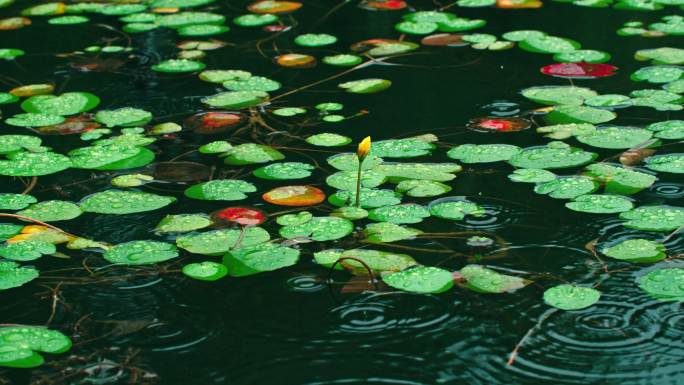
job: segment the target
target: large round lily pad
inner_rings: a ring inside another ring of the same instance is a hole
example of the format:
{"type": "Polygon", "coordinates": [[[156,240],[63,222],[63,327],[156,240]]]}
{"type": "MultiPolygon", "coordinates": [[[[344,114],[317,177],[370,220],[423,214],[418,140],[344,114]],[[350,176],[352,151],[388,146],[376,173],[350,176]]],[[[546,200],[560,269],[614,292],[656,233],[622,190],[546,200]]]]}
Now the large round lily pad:
{"type": "Polygon", "coordinates": [[[526,148],[521,152],[512,156],[508,163],[519,168],[544,169],[554,169],[575,167],[587,164],[599,156],[595,153],[585,151],[579,148],[571,147],[559,142],[553,142],[544,147],[534,147],[526,148]]]}
{"type": "Polygon", "coordinates": [[[190,198],[204,200],[222,200],[226,201],[241,200],[247,198],[246,193],[258,191],[255,185],[242,180],[234,179],[226,180],[214,180],[192,186],[185,190],[185,195],[190,198]]]}
{"type": "Polygon", "coordinates": [[[625,149],[632,148],[640,144],[647,142],[653,135],[651,131],[634,127],[626,127],[612,126],[599,129],[591,133],[577,136],[577,140],[594,147],[610,149],[625,149]]]}
{"type": "Polygon", "coordinates": [[[254,175],[260,178],[267,179],[278,180],[301,179],[309,177],[315,167],[311,164],[299,162],[282,162],[280,163],[274,163],[257,169],[253,171],[254,175]]]}
{"type": "Polygon", "coordinates": [[[656,262],[666,258],[667,257],[665,247],[663,244],[651,240],[643,239],[630,239],[618,243],[610,247],[604,248],[601,252],[609,257],[628,262],[649,263],[656,262]]]}
{"type": "Polygon", "coordinates": [[[229,275],[235,277],[247,276],[259,273],[271,271],[294,265],[298,260],[300,252],[299,250],[272,243],[263,243],[258,245],[238,248],[227,253],[223,259],[223,264],[227,266],[229,275]]]}
{"type": "Polygon", "coordinates": [[[508,144],[486,144],[482,145],[468,144],[464,144],[451,149],[447,152],[447,156],[450,158],[459,160],[464,163],[485,163],[501,161],[506,161],[521,151],[520,147],[508,144]]]}
{"type": "Polygon", "coordinates": [[[318,241],[324,241],[333,240],[345,237],[353,231],[354,226],[352,222],[346,219],[337,217],[314,217],[303,224],[284,226],[280,229],[280,235],[285,238],[289,239],[300,238],[309,238],[318,241]]]}
{"type": "Polygon", "coordinates": [[[44,255],[48,254],[52,254],[56,252],[56,247],[51,243],[40,240],[26,240],[24,241],[10,243],[6,243],[0,246],[0,257],[16,261],[30,261],[38,259],[44,255]]]}
{"type": "Polygon", "coordinates": [[[633,208],[633,204],[631,200],[625,197],[618,195],[581,195],[574,199],[573,202],[566,203],[566,207],[572,210],[576,211],[601,214],[612,213],[616,213],[628,211],[633,208]]]}
{"type": "Polygon", "coordinates": [[[17,214],[35,219],[40,221],[47,222],[70,220],[82,215],[82,211],[80,207],[74,203],[66,201],[56,200],[49,200],[36,203],[21,211],[17,212],[17,214]]]}
{"type": "Polygon", "coordinates": [[[569,176],[565,177],[559,177],[551,181],[538,184],[535,188],[534,191],[539,194],[544,194],[556,199],[573,199],[585,194],[589,194],[598,189],[599,185],[591,178],[583,176],[569,176]]]}
{"type": "Polygon", "coordinates": [[[642,206],[620,214],[620,218],[626,220],[624,226],[635,229],[650,231],[670,231],[675,230],[684,225],[684,208],[675,206],[668,206],[663,205],[659,206],[642,206]]]}
{"type": "Polygon", "coordinates": [[[158,195],[144,192],[117,190],[113,189],[93,194],[88,196],[81,201],[80,205],[82,210],[86,212],[105,214],[126,214],[156,210],[166,206],[176,201],[174,197],[158,195]]]}
{"type": "Polygon", "coordinates": [[[227,252],[237,245],[240,247],[247,247],[266,242],[271,238],[267,231],[259,227],[246,227],[241,230],[235,229],[223,229],[194,234],[185,235],[176,239],[176,243],[178,247],[186,250],[191,253],[207,255],[219,255],[227,252]]]}
{"type": "Polygon", "coordinates": [[[51,152],[33,153],[22,152],[8,155],[8,160],[0,160],[0,175],[11,176],[41,176],[56,173],[66,169],[72,166],[71,160],[67,157],[63,155],[51,152]]]}
{"type": "Polygon", "coordinates": [[[96,95],[85,92],[68,92],[58,96],[52,95],[38,95],[30,97],[21,104],[21,108],[27,112],[32,113],[36,113],[52,115],[72,115],[91,110],[99,104],[100,100],[96,95]]]}
{"type": "Polygon", "coordinates": [[[418,266],[416,267],[407,269],[403,271],[383,276],[382,278],[385,283],[394,288],[405,291],[424,294],[431,293],[441,293],[453,288],[453,277],[450,271],[434,267],[418,266]]]}
{"type": "Polygon", "coordinates": [[[640,288],[652,297],[664,301],[684,301],[684,269],[680,268],[666,268],[653,271],[641,277],[638,282],[640,288]]]}
{"type": "Polygon", "coordinates": [[[37,202],[36,198],[30,195],[26,194],[0,193],[0,210],[20,210],[27,207],[31,204],[37,202]]]}
{"type": "Polygon", "coordinates": [[[671,154],[666,154],[654,156],[650,157],[645,160],[646,164],[646,167],[652,170],[662,172],[675,173],[680,174],[684,173],[684,153],[673,153],[671,154]]]}

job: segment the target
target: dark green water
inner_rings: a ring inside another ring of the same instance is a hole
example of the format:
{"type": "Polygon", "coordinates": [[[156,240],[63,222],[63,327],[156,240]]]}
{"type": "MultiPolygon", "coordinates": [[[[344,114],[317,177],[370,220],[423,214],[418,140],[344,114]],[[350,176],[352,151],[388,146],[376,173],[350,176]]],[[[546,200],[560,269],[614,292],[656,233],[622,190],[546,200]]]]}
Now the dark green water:
{"type": "MultiPolygon", "coordinates": [[[[430,218],[416,226],[426,232],[482,232],[502,239],[496,248],[504,257],[478,262],[532,277],[535,283],[512,294],[486,295],[457,288],[439,295],[420,295],[391,291],[342,294],[340,283],[349,278],[343,272],[332,275],[338,283],[327,286],[328,271],[312,262],[311,253],[330,247],[353,248],[362,244],[352,235],[335,242],[301,244],[302,255],[297,265],[270,273],[206,282],[192,280],[173,270],[200,257],[185,253],[183,261],[142,268],[106,267],[108,280],[88,281],[82,262],[97,270],[108,265],[97,253],[73,252],[68,260],[47,257],[35,262],[45,276],[23,287],[0,293],[0,323],[43,325],[53,310],[50,289],[62,282],[51,327],[71,336],[75,346],[66,354],[48,357],[46,365],[35,369],[0,369],[0,384],[189,384],[194,385],[435,384],[570,384],[671,385],[684,383],[684,313],[679,302],[659,302],[642,293],[634,282],[653,266],[606,273],[584,245],[598,237],[600,242],[632,237],[640,231],[624,228],[617,216],[576,213],[566,209],[562,201],[535,194],[529,184],[511,183],[507,177],[513,167],[500,163],[469,165],[450,183],[452,196],[466,196],[486,208],[487,215],[458,222],[430,218]],[[540,299],[545,288],[564,282],[587,285],[600,284],[601,302],[584,311],[554,311],[540,299]],[[505,365],[514,346],[542,319],[542,323],[523,344],[513,365],[505,365]]],[[[518,94],[522,89],[537,85],[568,85],[569,81],[540,74],[539,67],[553,63],[550,56],[520,50],[480,51],[465,47],[421,47],[416,54],[388,60],[392,65],[374,65],[275,101],[280,106],[309,106],[326,101],[342,102],[348,115],[364,109],[371,113],[336,124],[289,128],[270,121],[275,128],[304,137],[317,132],[335,132],[359,140],[371,134],[374,141],[433,132],[441,141],[433,156],[414,161],[447,162],[446,149],[462,143],[510,143],[524,147],[548,142],[532,129],[517,133],[483,134],[464,128],[469,119],[494,113],[504,101],[521,112],[540,107],[518,94]],[[391,89],[365,96],[341,92],[336,83],[374,77],[392,80],[391,89]]],[[[68,65],[74,58],[57,56],[93,45],[128,44],[115,17],[93,15],[88,25],[52,26],[35,16],[31,26],[13,31],[0,31],[0,47],[19,47],[28,54],[0,64],[2,92],[20,84],[52,82],[58,91],[88,91],[103,99],[99,109],[133,106],[153,112],[156,122],[181,122],[194,113],[209,109],[198,100],[221,88],[198,80],[196,75],[167,75],[150,72],[150,65],[175,55],[178,36],[167,28],[129,36],[134,58],[111,72],[82,72],[68,65]]],[[[277,53],[298,52],[320,57],[331,52],[346,52],[352,43],[371,38],[399,38],[393,27],[405,12],[369,12],[350,2],[318,24],[319,18],[338,3],[326,0],[306,3],[293,17],[299,26],[264,44],[261,56],[255,42],[273,35],[258,29],[234,28],[216,38],[236,44],[209,52],[203,60],[209,69],[242,69],[280,81],[285,86],[273,96],[337,74],[343,70],[322,64],[310,69],[283,69],[272,62],[277,53]],[[327,32],[340,38],[332,48],[309,49],[293,46],[292,37],[307,32],[327,32]]],[[[627,20],[654,22],[664,15],[677,13],[676,7],[650,13],[586,8],[547,1],[541,9],[452,8],[458,16],[487,19],[488,25],[477,32],[496,34],[519,29],[536,29],[578,41],[588,48],[610,52],[619,71],[614,77],[575,81],[600,93],[626,94],[639,87],[628,75],[645,64],[632,59],[636,49],[681,46],[681,37],[618,37],[615,32],[627,20]]],[[[213,212],[231,202],[202,202],[183,198],[182,186],[152,185],[144,190],[179,197],[177,204],[152,212],[119,216],[87,214],[58,226],[72,233],[113,244],[139,239],[162,239],[149,232],[167,213],[213,212]]],[[[419,263],[455,271],[474,260],[453,253],[470,254],[463,237],[406,240],[395,244],[419,250],[400,250],[388,245],[374,248],[410,253],[419,263]]],[[[40,199],[76,200],[109,187],[109,177],[73,183],[106,174],[72,170],[40,178],[32,194],[40,199]]],[[[302,140],[285,135],[257,132],[258,139],[279,146],[304,148],[304,153],[284,150],[288,161],[318,161],[324,168],[305,181],[333,194],[325,179],[332,171],[324,159],[339,149],[316,152],[302,140]]],[[[684,182],[679,174],[659,174],[657,183],[633,197],[640,204],[684,204],[684,182]]],[[[185,131],[151,145],[159,161],[166,161],[209,141],[231,138],[230,133],[204,137],[185,131]]],[[[615,124],[642,126],[651,122],[682,118],[682,113],[633,108],[621,110],[615,124]]],[[[78,136],[43,136],[44,143],[63,153],[81,144],[78,136]]],[[[236,167],[224,166],[217,157],[193,153],[181,159],[213,165],[230,176],[236,167]]],[[[231,17],[244,13],[245,1],[213,3],[213,11],[231,17]]],[[[275,213],[284,209],[264,203],[256,193],[237,204],[275,213]]],[[[4,177],[2,192],[20,192],[25,187],[16,179],[4,177]]],[[[665,244],[672,255],[684,251],[682,236],[674,236],[665,244]]],[[[0,10],[0,17],[14,16],[30,2],[24,1],[0,10]]],[[[289,182],[267,182],[248,176],[263,191],[289,182]]],[[[2,106],[3,118],[20,112],[17,105],[2,106]]],[[[439,6],[423,0],[410,5],[425,11],[439,6]]],[[[1,124],[3,133],[27,133],[22,129],[1,124]]],[[[621,151],[595,149],[603,160],[621,151]]],[[[262,226],[275,235],[279,226],[272,220],[262,226]]],[[[675,259],[657,265],[682,267],[675,259]]],[[[579,168],[561,171],[567,176],[578,172],[579,168]]],[[[684,151],[680,143],[667,152],[684,151]]],[[[338,151],[353,151],[351,144],[338,151]]]]}

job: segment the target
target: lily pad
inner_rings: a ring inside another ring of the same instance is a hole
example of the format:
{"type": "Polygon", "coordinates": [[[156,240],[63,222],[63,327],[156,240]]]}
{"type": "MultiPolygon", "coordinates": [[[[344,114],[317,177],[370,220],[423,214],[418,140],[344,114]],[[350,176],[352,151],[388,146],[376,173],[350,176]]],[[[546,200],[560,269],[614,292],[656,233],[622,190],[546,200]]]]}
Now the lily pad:
{"type": "Polygon", "coordinates": [[[169,260],[178,257],[178,251],[175,245],[169,243],[147,240],[133,241],[119,244],[106,251],[103,257],[109,262],[118,264],[137,265],[152,264],[169,260]]]}
{"type": "Polygon", "coordinates": [[[654,135],[651,131],[634,127],[611,126],[598,129],[593,133],[578,135],[576,140],[594,147],[612,149],[626,149],[635,147],[648,141],[654,135]]]}
{"type": "Polygon", "coordinates": [[[684,64],[684,49],[665,47],[650,49],[645,49],[637,51],[635,55],[636,59],[641,61],[652,60],[654,64],[669,64],[671,65],[684,64]]]}
{"type": "Polygon", "coordinates": [[[502,274],[479,265],[468,265],[461,269],[459,272],[465,281],[465,287],[471,290],[482,293],[497,293],[512,292],[524,287],[531,282],[530,281],[514,276],[502,274]]]}
{"type": "Polygon", "coordinates": [[[369,212],[369,218],[376,221],[393,223],[397,224],[414,223],[422,222],[424,218],[430,217],[430,212],[424,207],[417,204],[410,203],[408,204],[403,204],[391,206],[386,206],[374,209],[369,212]]]}
{"type": "MultiPolygon", "coordinates": [[[[25,267],[20,267],[18,263],[9,261],[0,261],[0,290],[5,290],[21,286],[33,280],[39,276],[39,271],[33,268],[25,267]]],[[[0,357],[0,366],[1,366],[4,360],[0,357]]]]}
{"type": "Polygon", "coordinates": [[[447,193],[453,189],[450,186],[436,181],[424,180],[403,180],[397,184],[396,191],[412,197],[429,197],[441,195],[447,193]]]}
{"type": "Polygon", "coordinates": [[[530,183],[540,183],[552,181],[556,178],[556,174],[547,170],[539,169],[523,168],[521,169],[516,169],[513,173],[508,175],[509,179],[515,182],[530,183]]]}
{"type": "Polygon", "coordinates": [[[645,128],[655,132],[655,137],[665,139],[670,139],[675,140],[684,139],[684,120],[669,120],[651,124],[645,128]]]}
{"type": "Polygon", "coordinates": [[[469,144],[466,144],[453,148],[446,153],[449,158],[460,160],[464,163],[485,163],[501,161],[506,161],[521,151],[520,147],[514,145],[504,144],[487,144],[481,145],[469,144]]]}
{"type": "Polygon", "coordinates": [[[261,91],[233,91],[229,92],[224,92],[202,98],[201,101],[209,106],[223,108],[244,108],[257,105],[268,100],[269,96],[268,93],[261,91]]]}
{"type": "Polygon", "coordinates": [[[62,116],[67,115],[72,115],[88,111],[96,107],[100,103],[100,99],[96,95],[85,92],[68,92],[58,96],[52,95],[40,95],[32,96],[27,99],[21,104],[21,108],[28,113],[33,113],[62,116]]]}
{"type": "Polygon", "coordinates": [[[684,208],[673,206],[668,206],[663,205],[659,206],[642,206],[620,214],[620,219],[626,220],[624,226],[630,228],[648,231],[670,231],[675,230],[684,225],[684,208]]]}
{"type": "Polygon", "coordinates": [[[278,82],[268,78],[259,76],[252,76],[246,79],[241,78],[237,79],[232,79],[222,82],[223,87],[231,91],[261,92],[266,92],[275,91],[281,88],[281,84],[278,82]]]}
{"type": "Polygon", "coordinates": [[[581,176],[566,176],[562,177],[559,177],[551,181],[538,184],[535,188],[534,191],[539,194],[544,194],[556,199],[573,199],[585,194],[589,194],[597,190],[599,186],[592,178],[581,176]]]}
{"type": "Polygon", "coordinates": [[[283,154],[277,150],[269,146],[265,145],[250,143],[245,143],[233,147],[224,160],[225,163],[231,165],[241,165],[259,163],[266,163],[272,161],[281,160],[285,158],[283,154]]]}
{"type": "Polygon", "coordinates": [[[313,145],[327,147],[343,146],[348,144],[352,142],[351,138],[337,134],[331,133],[322,133],[310,136],[306,138],[306,142],[313,145]]]}
{"type": "Polygon", "coordinates": [[[568,124],[562,124],[538,127],[536,132],[546,134],[543,136],[550,138],[560,140],[569,138],[573,136],[582,135],[590,135],[596,132],[596,128],[593,124],[583,123],[572,123],[568,124]]]}
{"type": "Polygon", "coordinates": [[[119,215],[156,210],[166,206],[176,201],[174,197],[158,195],[144,192],[118,190],[112,189],[90,195],[83,199],[80,204],[81,209],[86,212],[105,214],[112,214],[119,215]]]}
{"type": "Polygon", "coordinates": [[[543,147],[532,147],[523,149],[523,151],[511,157],[509,163],[515,167],[521,168],[544,169],[554,169],[575,167],[584,165],[594,160],[598,155],[595,153],[585,151],[579,148],[571,147],[563,143],[557,142],[552,142],[543,147]]]}
{"type": "Polygon", "coordinates": [[[337,217],[313,217],[312,219],[303,224],[297,225],[285,226],[280,229],[280,235],[285,238],[289,239],[298,238],[309,238],[318,241],[328,241],[343,238],[352,232],[354,227],[352,222],[346,219],[337,217]]]}
{"type": "Polygon", "coordinates": [[[479,216],[485,213],[484,209],[472,202],[463,199],[443,198],[430,203],[429,210],[430,214],[436,217],[457,221],[464,219],[466,215],[479,216]]]}
{"type": "Polygon", "coordinates": [[[253,174],[259,178],[275,180],[280,180],[301,179],[309,177],[315,168],[313,165],[307,163],[297,162],[283,162],[279,163],[274,163],[257,169],[253,171],[253,174]]]}
{"type": "Polygon", "coordinates": [[[424,294],[433,293],[441,293],[453,288],[453,278],[451,272],[446,270],[434,267],[418,266],[403,271],[383,276],[382,278],[385,283],[394,288],[405,291],[424,294]]]}
{"type": "MultiPolygon", "coordinates": [[[[330,186],[342,190],[355,190],[358,180],[358,173],[354,171],[339,171],[326,178],[326,183],[330,186]]],[[[383,174],[373,170],[366,170],[361,173],[361,187],[372,188],[382,185],[388,178],[383,174]]]]}
{"type": "Polygon", "coordinates": [[[630,239],[618,243],[610,247],[604,248],[601,252],[607,256],[620,260],[628,262],[647,263],[656,262],[667,258],[665,246],[660,243],[651,240],[643,239],[630,239]]]}
{"type": "Polygon", "coordinates": [[[67,351],[71,348],[72,344],[69,338],[60,332],[55,330],[51,330],[41,326],[8,326],[0,328],[0,344],[3,348],[3,353],[0,357],[0,366],[19,368],[31,368],[39,366],[44,363],[44,359],[38,352],[57,354],[63,353],[67,351]]]}
{"type": "MultiPolygon", "coordinates": [[[[391,190],[379,189],[361,188],[361,194],[359,203],[361,208],[373,208],[400,204],[402,195],[391,190]]],[[[356,192],[353,190],[341,190],[330,196],[329,201],[332,204],[339,207],[350,206],[355,205],[356,199],[356,192]]]]}
{"type": "MultiPolygon", "coordinates": [[[[344,153],[340,154],[334,155],[327,159],[328,164],[341,171],[357,171],[359,167],[359,161],[356,154],[348,153],[344,153]]],[[[366,157],[361,165],[363,170],[367,170],[375,167],[381,164],[384,161],[380,158],[371,154],[366,157]]]]}
{"type": "Polygon", "coordinates": [[[222,278],[228,274],[228,268],[223,264],[211,261],[205,261],[200,263],[192,263],[185,265],[182,269],[182,273],[191,278],[204,281],[215,281],[222,278]]]}
{"type": "Polygon", "coordinates": [[[166,60],[152,66],[151,68],[153,71],[165,73],[183,73],[194,72],[203,70],[206,66],[205,64],[200,62],[186,59],[169,59],[171,60],[166,60]]]}
{"type": "Polygon", "coordinates": [[[559,285],[546,290],[543,296],[545,302],[551,306],[563,310],[580,310],[591,306],[598,302],[600,298],[600,292],[592,288],[576,286],[567,284],[559,285]]]}
{"type": "Polygon", "coordinates": [[[664,301],[684,301],[684,269],[680,268],[668,268],[653,271],[641,277],[638,282],[640,288],[647,294],[656,299],[664,301]]]}
{"type": "Polygon", "coordinates": [[[235,277],[246,276],[264,272],[272,271],[296,264],[299,258],[300,251],[295,249],[272,243],[264,243],[258,245],[238,248],[227,253],[223,259],[223,264],[227,266],[229,275],[235,277]]]}
{"type": "Polygon", "coordinates": [[[610,193],[631,195],[649,187],[658,179],[652,175],[641,172],[604,163],[598,163],[587,166],[585,174],[604,184],[605,193],[610,193]]]}
{"type": "Polygon", "coordinates": [[[81,215],[82,211],[80,207],[72,202],[56,200],[49,200],[36,203],[21,211],[17,212],[17,215],[20,215],[41,221],[46,222],[69,220],[73,219],[81,215]]]}
{"type": "Polygon", "coordinates": [[[654,156],[650,157],[645,160],[646,166],[648,168],[655,171],[680,174],[684,173],[684,153],[673,153],[671,154],[666,154],[654,156]]]}
{"type": "Polygon", "coordinates": [[[39,240],[26,240],[24,241],[10,243],[6,243],[0,246],[0,257],[16,261],[30,261],[38,259],[44,255],[48,254],[52,254],[56,252],[56,247],[51,243],[39,240]]]}
{"type": "Polygon", "coordinates": [[[388,80],[384,79],[361,79],[363,80],[358,80],[342,83],[337,86],[344,89],[348,92],[362,94],[379,92],[388,88],[391,86],[392,82],[388,80]]]}
{"type": "Polygon", "coordinates": [[[371,150],[371,154],[383,158],[406,158],[417,157],[426,155],[430,155],[432,150],[437,147],[433,144],[422,140],[409,138],[407,139],[395,139],[373,142],[371,150]]]}
{"type": "Polygon", "coordinates": [[[327,34],[304,34],[297,36],[294,40],[295,44],[302,46],[309,47],[317,47],[329,45],[333,44],[337,41],[337,37],[327,34]]]}
{"type": "Polygon", "coordinates": [[[262,197],[266,202],[277,205],[288,206],[306,206],[317,205],[325,200],[325,193],[321,190],[315,187],[309,186],[282,186],[271,190],[263,195],[262,197]]]}
{"type": "Polygon", "coordinates": [[[284,226],[295,226],[303,224],[308,222],[314,217],[311,213],[307,211],[302,211],[295,214],[287,214],[277,217],[276,221],[279,225],[284,226]]]}
{"type": "Polygon", "coordinates": [[[241,200],[247,198],[246,193],[258,191],[255,185],[245,181],[236,179],[227,180],[214,180],[194,185],[185,190],[185,194],[188,198],[203,200],[219,200],[226,201],[241,200]]]}
{"type": "Polygon", "coordinates": [[[57,115],[44,114],[38,113],[25,113],[23,114],[17,114],[12,117],[5,120],[5,122],[9,125],[21,127],[39,127],[55,125],[64,122],[65,118],[61,116],[57,115]]]}
{"type": "Polygon", "coordinates": [[[368,275],[367,269],[359,262],[353,259],[362,260],[370,269],[374,276],[387,272],[399,272],[409,267],[417,265],[416,261],[408,255],[369,249],[354,249],[348,250],[330,249],[314,253],[314,258],[315,262],[325,267],[330,268],[339,260],[343,258],[350,258],[340,261],[336,266],[337,269],[346,269],[355,275],[368,275]]]}
{"type": "Polygon", "coordinates": [[[375,243],[394,242],[402,240],[412,239],[423,232],[417,229],[398,225],[398,224],[387,222],[382,222],[380,223],[372,223],[367,225],[365,231],[367,237],[365,241],[375,243]]]}
{"type": "Polygon", "coordinates": [[[51,174],[64,170],[72,166],[71,160],[66,156],[59,154],[50,152],[34,153],[22,152],[8,155],[8,160],[0,160],[0,175],[11,176],[39,176],[51,174]]]}
{"type": "Polygon", "coordinates": [[[587,99],[597,96],[599,94],[589,88],[568,86],[537,86],[525,89],[520,93],[525,97],[539,103],[549,105],[581,105],[587,99]]]}
{"type": "Polygon", "coordinates": [[[269,241],[270,237],[267,231],[259,227],[246,227],[241,230],[233,229],[223,229],[182,236],[176,239],[176,245],[181,248],[191,253],[214,256],[224,254],[237,245],[239,240],[239,247],[247,247],[252,246],[269,241]]]}
{"type": "Polygon", "coordinates": [[[565,204],[566,207],[574,211],[601,214],[612,213],[616,213],[628,211],[633,208],[633,204],[631,200],[619,195],[580,195],[571,202],[565,204]]]}
{"type": "Polygon", "coordinates": [[[600,109],[592,107],[572,105],[562,105],[554,108],[552,112],[545,116],[546,121],[552,124],[583,123],[598,124],[607,122],[615,119],[618,115],[613,112],[604,109],[600,109]]]}
{"type": "Polygon", "coordinates": [[[449,181],[455,178],[454,174],[461,171],[462,167],[455,163],[385,163],[375,167],[374,170],[382,173],[388,177],[391,182],[397,182],[408,179],[421,180],[427,180],[444,182],[449,181]]]}
{"type": "Polygon", "coordinates": [[[150,112],[140,109],[129,107],[126,107],[113,110],[104,110],[100,111],[95,114],[95,120],[109,127],[118,127],[116,126],[127,127],[140,126],[145,124],[152,119],[152,115],[150,112]]]}
{"type": "Polygon", "coordinates": [[[168,215],[161,220],[154,229],[155,232],[165,233],[182,232],[187,232],[197,230],[208,227],[213,224],[208,216],[204,214],[180,214],[178,215],[168,215]]]}
{"type": "Polygon", "coordinates": [[[0,210],[20,210],[27,207],[31,204],[37,202],[36,198],[30,195],[26,194],[0,193],[0,210]]]}

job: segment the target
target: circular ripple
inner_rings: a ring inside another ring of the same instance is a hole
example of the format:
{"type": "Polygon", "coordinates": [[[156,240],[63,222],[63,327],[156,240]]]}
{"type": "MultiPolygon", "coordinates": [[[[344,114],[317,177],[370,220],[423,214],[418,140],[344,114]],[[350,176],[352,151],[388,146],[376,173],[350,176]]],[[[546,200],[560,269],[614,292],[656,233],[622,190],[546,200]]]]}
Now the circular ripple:
{"type": "Polygon", "coordinates": [[[659,182],[661,183],[656,183],[649,189],[649,193],[654,194],[661,198],[668,199],[678,199],[684,197],[684,184],[677,183],[671,182],[659,182]]]}
{"type": "Polygon", "coordinates": [[[482,106],[482,109],[486,111],[488,115],[502,117],[514,116],[520,113],[520,108],[519,104],[513,102],[501,100],[497,100],[489,104],[482,106]]]}
{"type": "Polygon", "coordinates": [[[301,276],[297,276],[286,281],[291,290],[295,292],[305,292],[309,293],[323,290],[327,287],[325,283],[321,277],[305,275],[301,276]]]}

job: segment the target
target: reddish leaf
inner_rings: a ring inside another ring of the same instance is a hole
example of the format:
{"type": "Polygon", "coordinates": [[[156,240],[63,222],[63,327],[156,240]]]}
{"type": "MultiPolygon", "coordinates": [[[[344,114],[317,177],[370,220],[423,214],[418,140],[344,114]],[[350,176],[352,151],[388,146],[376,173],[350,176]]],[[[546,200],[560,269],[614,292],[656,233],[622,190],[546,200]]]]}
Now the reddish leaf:
{"type": "Polygon", "coordinates": [[[471,119],[467,127],[472,130],[482,132],[512,132],[525,130],[531,127],[531,122],[525,119],[513,117],[507,118],[483,117],[471,119]]]}
{"type": "Polygon", "coordinates": [[[160,180],[172,182],[183,182],[183,183],[200,181],[209,179],[211,172],[210,167],[201,163],[178,161],[180,162],[159,162],[148,166],[152,171],[155,180],[160,180]]]}
{"type": "Polygon", "coordinates": [[[591,63],[579,62],[581,63],[557,63],[545,66],[541,68],[541,72],[547,75],[564,78],[583,78],[587,79],[610,76],[614,75],[614,71],[619,68],[609,64],[591,63]]]}
{"type": "Polygon", "coordinates": [[[239,207],[229,207],[215,212],[210,215],[215,224],[219,224],[236,223],[244,226],[249,225],[253,226],[261,224],[266,220],[266,216],[262,211],[254,209],[239,207]]]}
{"type": "Polygon", "coordinates": [[[284,186],[273,189],[262,196],[265,201],[272,204],[286,206],[309,206],[318,204],[324,201],[326,196],[322,190],[311,186],[284,186]]]}
{"type": "Polygon", "coordinates": [[[277,64],[283,67],[290,68],[308,68],[313,67],[316,63],[315,57],[308,55],[294,53],[277,56],[275,59],[277,64]]]}
{"type": "Polygon", "coordinates": [[[209,112],[199,113],[191,116],[184,121],[184,127],[191,130],[199,134],[215,134],[222,133],[228,130],[237,128],[247,121],[247,118],[239,112],[221,111],[214,112],[209,112]]]}
{"type": "Polygon", "coordinates": [[[69,117],[62,123],[56,125],[41,127],[36,130],[45,135],[63,135],[78,134],[90,131],[100,127],[100,124],[92,120],[90,115],[86,114],[70,117],[69,117]]]}

